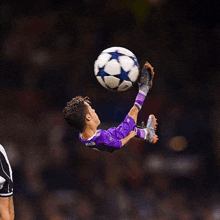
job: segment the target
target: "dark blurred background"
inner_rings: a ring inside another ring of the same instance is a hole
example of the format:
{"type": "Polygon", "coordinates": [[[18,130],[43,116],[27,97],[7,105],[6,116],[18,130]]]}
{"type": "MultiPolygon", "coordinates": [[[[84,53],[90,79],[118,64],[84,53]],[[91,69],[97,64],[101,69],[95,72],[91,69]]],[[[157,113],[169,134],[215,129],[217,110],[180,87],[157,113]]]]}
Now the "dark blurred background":
{"type": "Polygon", "coordinates": [[[219,0],[184,0],[106,0],[38,0],[1,0],[1,32],[0,127],[1,143],[7,151],[14,173],[14,196],[16,220],[145,220],[220,220],[220,189],[219,185],[220,145],[220,74],[220,21],[219,16],[220,4],[219,0]],[[62,116],[62,110],[68,100],[77,95],[90,96],[92,103],[102,122],[101,128],[117,126],[124,118],[133,104],[137,93],[137,85],[123,93],[112,93],[103,88],[95,79],[93,69],[94,62],[101,51],[112,46],[121,46],[131,50],[137,57],[141,68],[147,59],[155,68],[156,73],[153,88],[150,92],[139,115],[139,122],[147,120],[149,114],[154,114],[158,119],[158,143],[151,145],[139,139],[133,139],[122,149],[114,153],[98,152],[85,147],[78,141],[78,132],[67,126],[62,116]]]}

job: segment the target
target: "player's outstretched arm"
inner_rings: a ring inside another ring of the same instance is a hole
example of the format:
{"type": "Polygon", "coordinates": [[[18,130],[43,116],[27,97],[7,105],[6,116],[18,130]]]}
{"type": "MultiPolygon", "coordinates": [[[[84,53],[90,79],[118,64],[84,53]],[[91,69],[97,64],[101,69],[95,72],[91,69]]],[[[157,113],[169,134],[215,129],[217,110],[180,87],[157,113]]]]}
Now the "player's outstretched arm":
{"type": "Polygon", "coordinates": [[[13,196],[8,196],[10,197],[0,197],[0,220],[14,220],[14,211],[13,196]]]}
{"type": "Polygon", "coordinates": [[[123,139],[121,139],[122,145],[123,146],[131,139],[136,136],[136,132],[135,131],[131,131],[128,136],[123,139]]]}

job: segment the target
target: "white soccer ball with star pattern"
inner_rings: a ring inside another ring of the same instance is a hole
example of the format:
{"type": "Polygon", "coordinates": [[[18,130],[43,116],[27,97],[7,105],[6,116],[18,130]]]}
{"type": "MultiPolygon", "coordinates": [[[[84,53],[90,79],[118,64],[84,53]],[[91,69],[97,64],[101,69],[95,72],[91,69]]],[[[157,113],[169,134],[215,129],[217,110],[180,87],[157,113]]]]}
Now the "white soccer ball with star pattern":
{"type": "Polygon", "coordinates": [[[110,48],[103,50],[98,57],[94,64],[94,72],[97,79],[100,84],[105,88],[112,91],[122,92],[127,90],[132,87],[137,80],[139,75],[139,65],[136,57],[133,52],[125,48],[121,47],[110,47],[110,48]]]}

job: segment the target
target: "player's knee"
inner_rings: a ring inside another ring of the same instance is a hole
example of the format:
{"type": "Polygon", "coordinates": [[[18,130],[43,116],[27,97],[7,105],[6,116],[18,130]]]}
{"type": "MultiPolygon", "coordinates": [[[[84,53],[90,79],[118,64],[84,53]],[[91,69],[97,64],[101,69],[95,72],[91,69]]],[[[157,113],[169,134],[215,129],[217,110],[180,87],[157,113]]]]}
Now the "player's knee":
{"type": "Polygon", "coordinates": [[[129,112],[128,115],[135,120],[136,123],[137,119],[137,118],[139,110],[136,106],[133,106],[129,112]]]}

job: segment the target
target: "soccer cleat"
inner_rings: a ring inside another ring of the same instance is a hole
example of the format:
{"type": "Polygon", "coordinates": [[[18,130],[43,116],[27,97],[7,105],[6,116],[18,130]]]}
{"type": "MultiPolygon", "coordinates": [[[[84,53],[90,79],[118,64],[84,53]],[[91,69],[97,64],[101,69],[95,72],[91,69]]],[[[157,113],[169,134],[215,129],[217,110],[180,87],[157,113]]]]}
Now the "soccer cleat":
{"type": "Polygon", "coordinates": [[[141,73],[140,79],[138,84],[139,86],[139,90],[145,93],[146,95],[151,87],[152,87],[153,83],[154,73],[153,68],[150,63],[146,62],[143,67],[141,73]]]}
{"type": "Polygon", "coordinates": [[[148,119],[147,125],[145,129],[146,129],[146,135],[145,140],[149,141],[150,143],[155,144],[158,140],[158,136],[154,133],[156,132],[157,124],[155,116],[152,114],[151,114],[148,119]]]}

